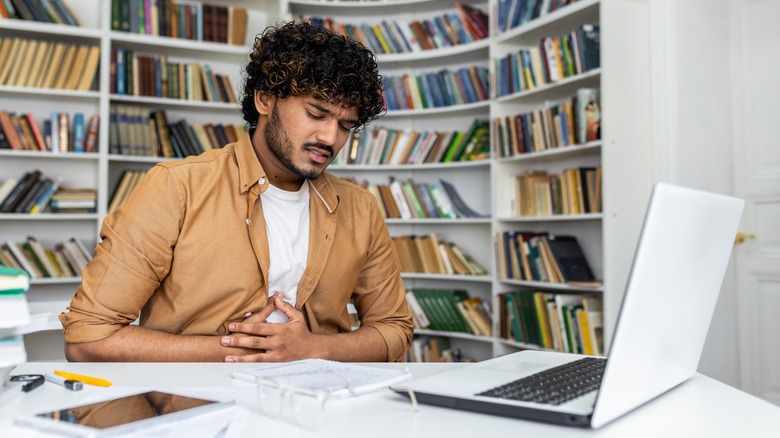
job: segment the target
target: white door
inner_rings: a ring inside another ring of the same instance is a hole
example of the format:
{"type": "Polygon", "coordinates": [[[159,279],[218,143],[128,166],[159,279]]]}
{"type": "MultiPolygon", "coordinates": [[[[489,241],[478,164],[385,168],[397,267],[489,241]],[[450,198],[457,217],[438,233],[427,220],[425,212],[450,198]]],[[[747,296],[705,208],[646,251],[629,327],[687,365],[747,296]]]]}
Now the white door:
{"type": "Polygon", "coordinates": [[[746,200],[746,208],[743,216],[742,231],[755,236],[736,246],[737,288],[740,370],[740,385],[742,389],[776,404],[780,404],[780,26],[776,23],[780,13],[780,0],[733,0],[730,5],[731,27],[731,47],[734,127],[733,136],[735,195],[746,200]]]}

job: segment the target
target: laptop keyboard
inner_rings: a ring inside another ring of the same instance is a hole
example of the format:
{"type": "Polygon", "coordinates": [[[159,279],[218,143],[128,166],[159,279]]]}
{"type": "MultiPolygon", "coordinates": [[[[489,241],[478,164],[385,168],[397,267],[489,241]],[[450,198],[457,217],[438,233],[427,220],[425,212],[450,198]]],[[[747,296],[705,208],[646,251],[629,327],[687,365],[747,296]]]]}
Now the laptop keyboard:
{"type": "Polygon", "coordinates": [[[598,388],[608,359],[587,357],[528,376],[475,395],[531,402],[558,405],[585,394],[598,388]]]}

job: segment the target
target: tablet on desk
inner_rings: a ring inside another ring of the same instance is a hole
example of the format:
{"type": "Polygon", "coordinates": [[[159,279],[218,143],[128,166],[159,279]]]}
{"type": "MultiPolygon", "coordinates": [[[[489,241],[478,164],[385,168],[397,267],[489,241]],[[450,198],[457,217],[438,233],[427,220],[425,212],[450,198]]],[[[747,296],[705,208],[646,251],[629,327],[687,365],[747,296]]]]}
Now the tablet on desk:
{"type": "Polygon", "coordinates": [[[164,424],[172,420],[177,420],[232,406],[234,401],[215,401],[156,391],[148,392],[115,398],[110,400],[51,411],[14,419],[16,424],[33,427],[43,430],[78,436],[108,436],[128,433],[164,424]]]}

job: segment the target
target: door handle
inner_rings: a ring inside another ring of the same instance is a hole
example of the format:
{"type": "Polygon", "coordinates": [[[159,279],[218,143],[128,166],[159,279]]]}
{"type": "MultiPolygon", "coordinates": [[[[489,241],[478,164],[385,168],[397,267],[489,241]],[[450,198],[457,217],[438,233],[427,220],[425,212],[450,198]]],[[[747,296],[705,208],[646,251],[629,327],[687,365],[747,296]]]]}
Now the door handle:
{"type": "Polygon", "coordinates": [[[734,243],[737,245],[744,243],[746,240],[755,238],[755,234],[741,232],[737,232],[734,243]]]}

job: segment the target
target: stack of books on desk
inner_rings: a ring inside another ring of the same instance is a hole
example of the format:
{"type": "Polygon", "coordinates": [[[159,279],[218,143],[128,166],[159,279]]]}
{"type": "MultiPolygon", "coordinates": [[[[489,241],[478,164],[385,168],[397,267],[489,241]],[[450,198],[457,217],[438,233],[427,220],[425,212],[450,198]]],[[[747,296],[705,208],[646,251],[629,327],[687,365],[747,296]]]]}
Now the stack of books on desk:
{"type": "Polygon", "coordinates": [[[29,287],[29,274],[24,271],[0,265],[0,393],[2,393],[5,377],[17,364],[25,362],[27,357],[23,337],[19,329],[31,323],[29,308],[25,294],[29,287]]]}

